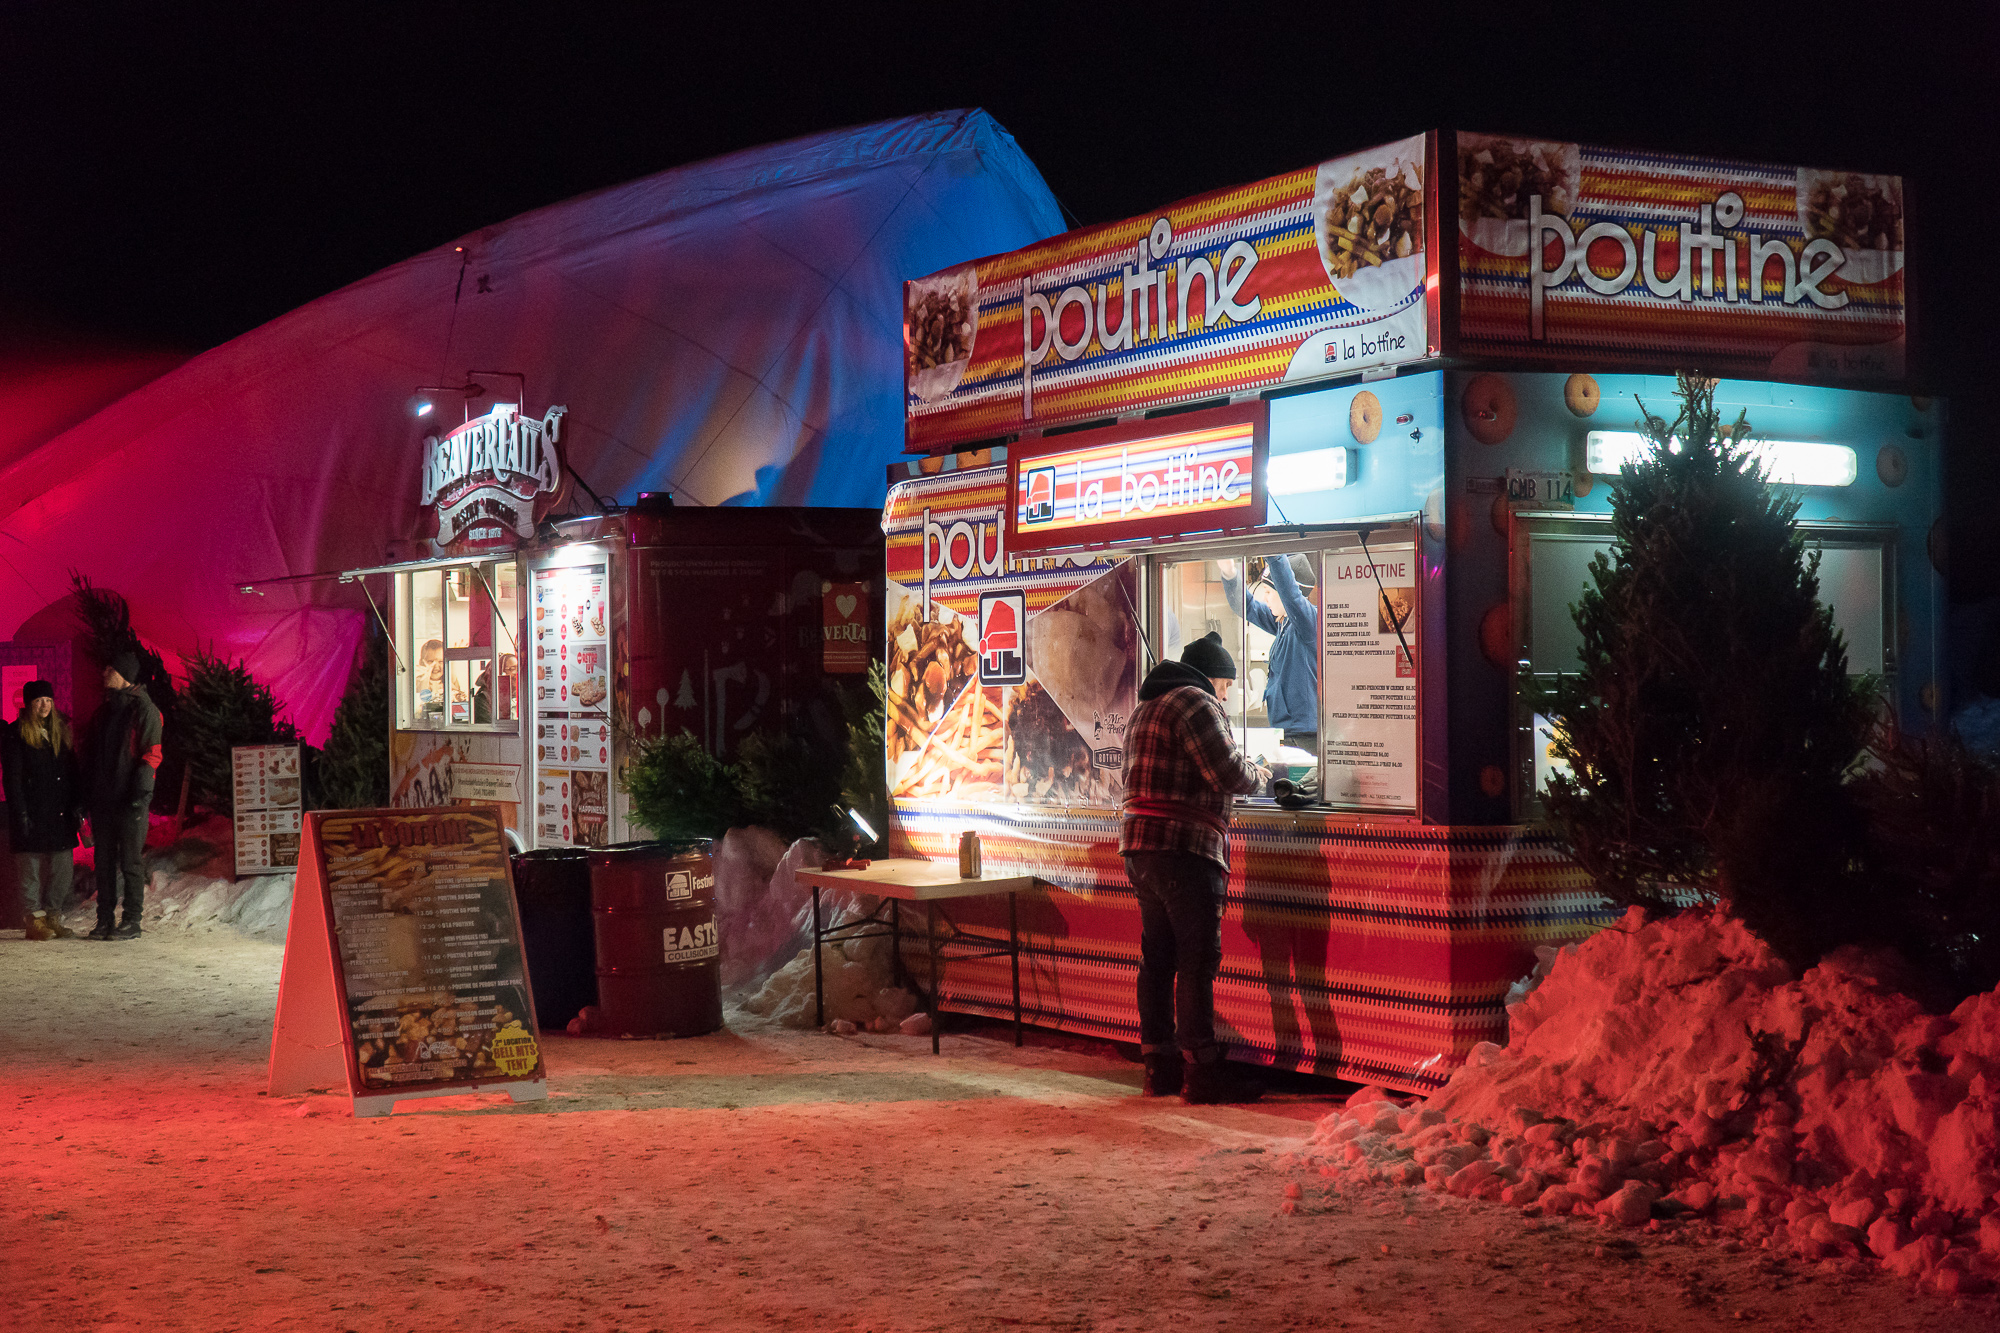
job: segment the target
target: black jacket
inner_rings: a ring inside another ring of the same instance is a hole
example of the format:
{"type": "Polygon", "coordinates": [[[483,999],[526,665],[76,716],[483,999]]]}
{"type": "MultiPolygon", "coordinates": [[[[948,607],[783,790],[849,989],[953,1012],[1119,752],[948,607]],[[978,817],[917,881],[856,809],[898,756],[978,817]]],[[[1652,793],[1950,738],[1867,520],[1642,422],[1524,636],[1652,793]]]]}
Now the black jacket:
{"type": "Polygon", "coordinates": [[[1160,696],[1172,689],[1187,686],[1196,687],[1213,696],[1215,692],[1211,679],[1197,669],[1175,660],[1165,660],[1155,665],[1142,682],[1138,696],[1141,702],[1160,696]]]}
{"type": "Polygon", "coordinates": [[[59,852],[75,847],[84,798],[78,752],[73,743],[58,756],[49,746],[31,747],[20,736],[17,722],[0,726],[0,768],[4,768],[4,786],[12,851],[18,852],[59,852]]]}
{"type": "Polygon", "coordinates": [[[103,812],[149,806],[154,787],[162,727],[161,714],[142,687],[136,685],[108,693],[91,720],[82,748],[89,808],[103,812]]]}

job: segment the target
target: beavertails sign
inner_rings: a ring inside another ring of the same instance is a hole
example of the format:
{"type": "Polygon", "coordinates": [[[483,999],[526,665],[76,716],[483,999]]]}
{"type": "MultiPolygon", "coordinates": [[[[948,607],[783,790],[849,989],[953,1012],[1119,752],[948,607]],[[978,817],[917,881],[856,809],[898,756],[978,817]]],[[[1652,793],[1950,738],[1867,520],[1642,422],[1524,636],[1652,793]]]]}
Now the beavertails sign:
{"type": "Polygon", "coordinates": [[[421,503],[435,510],[438,528],[431,545],[438,556],[510,550],[533,536],[537,522],[556,502],[562,489],[561,428],[567,407],[554,406],[539,420],[521,417],[518,404],[499,403],[486,415],[425,441],[421,503]]]}

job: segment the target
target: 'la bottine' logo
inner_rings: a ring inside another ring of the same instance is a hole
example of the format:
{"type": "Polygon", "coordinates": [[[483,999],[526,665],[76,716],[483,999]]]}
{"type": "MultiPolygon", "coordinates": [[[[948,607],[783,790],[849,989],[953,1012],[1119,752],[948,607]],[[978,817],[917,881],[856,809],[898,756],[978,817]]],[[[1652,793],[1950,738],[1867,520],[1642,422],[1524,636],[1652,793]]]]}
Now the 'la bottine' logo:
{"type": "Polygon", "coordinates": [[[979,603],[978,633],[979,677],[982,685],[1013,685],[1026,683],[1026,670],[1024,632],[1026,620],[1025,593],[1015,590],[982,594],[979,603]]]}

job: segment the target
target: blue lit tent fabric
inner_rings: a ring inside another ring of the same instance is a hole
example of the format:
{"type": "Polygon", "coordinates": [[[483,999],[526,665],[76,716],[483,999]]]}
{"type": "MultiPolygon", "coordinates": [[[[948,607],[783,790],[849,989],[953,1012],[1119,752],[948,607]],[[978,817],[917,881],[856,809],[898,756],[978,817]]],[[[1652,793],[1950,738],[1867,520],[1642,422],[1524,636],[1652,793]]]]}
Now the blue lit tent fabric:
{"type": "MultiPolygon", "coordinates": [[[[423,425],[405,407],[417,385],[461,383],[468,368],[524,373],[529,413],[566,404],[565,437],[573,467],[603,496],[671,489],[682,504],[878,505],[902,441],[901,280],[1018,247],[1062,230],[1057,203],[1016,142],[982,110],[930,114],[803,138],[673,170],[519,216],[433,249],[302,307],[187,363],[28,452],[0,460],[0,630],[9,634],[65,595],[71,568],[128,597],[139,633],[173,659],[210,644],[272,686],[310,739],[324,737],[367,612],[359,590],[324,580],[269,584],[246,596],[243,583],[381,563],[392,544],[416,536],[423,425]]],[[[490,379],[474,410],[515,397],[510,379],[490,379]]],[[[455,423],[459,409],[445,396],[440,414],[455,423]]]]}

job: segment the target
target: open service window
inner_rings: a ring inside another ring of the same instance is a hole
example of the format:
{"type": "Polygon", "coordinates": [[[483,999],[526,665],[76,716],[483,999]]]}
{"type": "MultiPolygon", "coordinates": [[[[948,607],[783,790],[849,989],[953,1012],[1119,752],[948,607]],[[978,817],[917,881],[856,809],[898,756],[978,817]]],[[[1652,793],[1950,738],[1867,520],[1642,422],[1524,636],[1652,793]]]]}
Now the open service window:
{"type": "MultiPolygon", "coordinates": [[[[1240,746],[1320,807],[1415,814],[1417,799],[1417,578],[1413,529],[1400,525],[1370,530],[1316,530],[1223,544],[1183,560],[1156,559],[1158,646],[1163,659],[1177,658],[1187,641],[1216,632],[1238,665],[1237,683],[1227,704],[1240,746]]],[[[1249,798],[1253,803],[1273,800],[1268,787],[1249,798]]]]}
{"type": "Polygon", "coordinates": [[[396,725],[402,729],[456,729],[511,732],[519,730],[519,630],[521,587],[518,560],[510,557],[397,571],[394,591],[398,646],[396,725]]]}
{"type": "MultiPolygon", "coordinates": [[[[1601,552],[1609,559],[1614,544],[1608,517],[1516,517],[1510,577],[1520,667],[1546,689],[1580,668],[1581,637],[1572,612],[1589,582],[1592,560],[1601,552]]],[[[1830,609],[1845,645],[1849,675],[1871,674],[1883,680],[1885,697],[1894,698],[1896,609],[1894,605],[1896,532],[1893,527],[1803,521],[1798,525],[1808,552],[1819,556],[1820,601],[1830,609]]],[[[1514,786],[1515,817],[1525,820],[1542,818],[1540,795],[1559,766],[1552,753],[1554,736],[1548,719],[1534,712],[1518,682],[1513,693],[1516,780],[1514,786]]]]}

